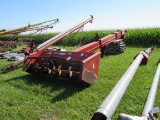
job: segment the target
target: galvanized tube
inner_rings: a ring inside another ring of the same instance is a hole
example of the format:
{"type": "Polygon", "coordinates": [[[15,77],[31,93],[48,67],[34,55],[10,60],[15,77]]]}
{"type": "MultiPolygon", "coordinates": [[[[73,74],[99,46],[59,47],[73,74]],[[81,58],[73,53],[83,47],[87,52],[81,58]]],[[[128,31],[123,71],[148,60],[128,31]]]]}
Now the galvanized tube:
{"type": "Polygon", "coordinates": [[[117,118],[120,120],[127,120],[125,119],[130,120],[148,120],[148,119],[152,120],[153,118],[153,116],[149,114],[150,111],[153,107],[155,99],[157,89],[158,85],[158,83],[160,76],[160,58],[158,61],[158,64],[156,72],[151,86],[146,102],[143,110],[142,115],[141,117],[137,116],[128,115],[123,113],[120,113],[119,117],[117,118]]]}
{"type": "Polygon", "coordinates": [[[158,61],[158,64],[156,72],[154,77],[153,82],[148,95],[147,100],[144,107],[142,114],[142,116],[148,116],[149,111],[153,108],[154,103],[157,89],[158,85],[158,83],[160,76],[160,58],[158,61]]]}
{"type": "MultiPolygon", "coordinates": [[[[112,90],[110,93],[100,106],[98,110],[95,113],[91,119],[92,120],[110,120],[122,98],[124,94],[124,93],[126,90],[134,75],[142,60],[145,57],[141,52],[135,59],[127,70],[123,75],[119,81],[116,85],[112,90]]],[[[146,51],[147,51],[150,49],[148,48],[146,51]]],[[[147,53],[149,53],[148,51],[147,53]]]]}

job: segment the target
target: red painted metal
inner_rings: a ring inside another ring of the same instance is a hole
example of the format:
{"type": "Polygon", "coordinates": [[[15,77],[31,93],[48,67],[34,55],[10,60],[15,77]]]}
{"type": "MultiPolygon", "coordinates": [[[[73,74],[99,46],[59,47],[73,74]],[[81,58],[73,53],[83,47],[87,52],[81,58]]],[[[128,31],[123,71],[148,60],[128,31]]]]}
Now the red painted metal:
{"type": "Polygon", "coordinates": [[[20,60],[18,61],[17,61],[4,67],[5,68],[1,68],[2,73],[6,73],[16,68],[16,67],[24,62],[24,60],[20,60]]]}
{"type": "MultiPolygon", "coordinates": [[[[34,52],[38,52],[43,50],[54,44],[59,41],[63,38],[67,36],[77,30],[82,27],[89,22],[92,22],[93,18],[92,14],[90,18],[86,20],[74,27],[61,33],[54,37],[46,41],[38,46],[34,51],[34,52]]],[[[28,55],[30,54],[30,49],[32,49],[28,46],[26,49],[25,54],[28,55]]]]}
{"type": "Polygon", "coordinates": [[[105,47],[112,42],[118,39],[123,38],[124,38],[126,31],[127,30],[118,30],[118,31],[111,34],[107,36],[100,39],[98,40],[100,41],[96,41],[83,46],[72,51],[73,52],[94,52],[99,49],[103,47],[105,47]]]}
{"type": "Polygon", "coordinates": [[[124,39],[126,31],[127,30],[120,30],[103,38],[99,39],[97,38],[95,42],[90,43],[74,50],[70,52],[58,51],[48,49],[40,50],[39,52],[35,52],[28,56],[27,56],[25,61],[23,70],[33,74],[37,74],[51,76],[67,76],[70,78],[76,78],[90,84],[94,83],[97,80],[98,76],[98,71],[100,59],[104,53],[105,47],[110,43],[120,38],[124,39]],[[99,49],[101,49],[101,52],[94,52],[99,49]],[[49,62],[52,61],[52,64],[49,62]]]}
{"type": "Polygon", "coordinates": [[[96,41],[83,46],[72,51],[73,52],[94,52],[99,49],[101,50],[101,57],[103,57],[106,46],[110,44],[112,42],[118,39],[124,39],[126,32],[126,30],[118,30],[118,31],[111,34],[98,40],[96,40],[96,41]]]}
{"type": "Polygon", "coordinates": [[[148,55],[145,51],[141,51],[139,54],[134,57],[135,58],[140,54],[142,54],[144,58],[142,60],[140,64],[141,65],[146,65],[148,62],[148,55]]]}
{"type": "MultiPolygon", "coordinates": [[[[84,75],[78,71],[82,71],[83,67],[87,62],[88,61],[83,61],[84,57],[92,56],[93,53],[79,53],[75,52],[71,54],[67,52],[63,52],[59,51],[51,50],[46,49],[46,48],[62,39],[63,38],[68,35],[80,28],[82,27],[89,22],[92,22],[93,18],[93,16],[90,17],[90,18],[86,20],[74,27],[62,33],[61,33],[45,42],[39,45],[33,52],[34,53],[29,53],[30,49],[30,47],[26,48],[26,55],[27,55],[24,61],[24,63],[23,70],[28,72],[31,73],[35,73],[51,74],[52,71],[52,74],[59,74],[69,72],[69,76],[73,76],[70,74],[75,73],[73,74],[80,73],[82,77],[84,75]],[[78,63],[82,63],[81,65],[78,63]],[[71,60],[68,59],[72,58],[71,59],[71,60]],[[54,70],[53,67],[53,66],[54,66],[54,70]],[[55,65],[51,65],[53,64],[55,65]]],[[[95,70],[94,72],[96,72],[95,70]]]]}
{"type": "Polygon", "coordinates": [[[89,52],[71,52],[55,51],[46,49],[46,50],[39,52],[38,52],[27,57],[27,62],[26,60],[24,66],[24,70],[30,73],[33,73],[38,74],[42,72],[42,70],[44,74],[49,75],[49,69],[47,68],[50,68],[49,61],[50,60],[52,60],[54,63],[54,67],[55,67],[50,74],[50,76],[59,74],[58,68],[61,66],[61,72],[60,74],[66,74],[67,73],[69,77],[70,72],[73,72],[73,77],[77,77],[78,79],[83,80],[91,84],[98,78],[98,70],[100,58],[100,52],[95,53],[89,52]],[[47,69],[45,71],[44,68],[44,64],[47,69]],[[69,69],[71,66],[71,71],[69,71],[69,69]]]}
{"type": "Polygon", "coordinates": [[[57,39],[55,39],[43,46],[39,48],[36,49],[39,51],[43,50],[52,45],[59,41],[66,36],[67,36],[71,33],[82,27],[89,22],[92,22],[93,18],[93,16],[91,16],[91,17],[78,25],[69,30],[65,32],[64,32],[58,36],[55,38],[57,39]]]}

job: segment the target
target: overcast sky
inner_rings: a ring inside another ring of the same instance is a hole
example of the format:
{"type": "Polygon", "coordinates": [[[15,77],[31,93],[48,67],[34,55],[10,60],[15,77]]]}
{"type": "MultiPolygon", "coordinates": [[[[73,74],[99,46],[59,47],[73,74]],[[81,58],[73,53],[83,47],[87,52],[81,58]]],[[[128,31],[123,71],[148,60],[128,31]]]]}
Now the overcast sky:
{"type": "Polygon", "coordinates": [[[154,27],[160,27],[160,0],[0,0],[0,29],[11,29],[20,27],[24,26],[28,24],[33,24],[39,22],[56,18],[59,18],[60,23],[55,26],[52,30],[54,32],[61,32],[88,18],[92,15],[94,16],[93,24],[87,24],[84,28],[84,30],[91,30],[112,29],[131,28],[154,27]]]}

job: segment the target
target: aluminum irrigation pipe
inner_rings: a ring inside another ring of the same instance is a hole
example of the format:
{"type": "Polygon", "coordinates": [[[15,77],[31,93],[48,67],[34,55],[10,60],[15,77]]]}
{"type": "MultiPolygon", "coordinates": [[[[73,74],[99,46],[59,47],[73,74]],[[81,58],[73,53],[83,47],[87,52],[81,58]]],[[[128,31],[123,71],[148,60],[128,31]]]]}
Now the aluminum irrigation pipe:
{"type": "Polygon", "coordinates": [[[139,53],[136,57],[135,59],[127,70],[123,75],[116,85],[109,94],[100,106],[99,108],[94,114],[91,119],[92,120],[110,120],[122,98],[124,94],[124,93],[132,79],[136,71],[140,64],[147,64],[148,54],[151,52],[152,48],[148,48],[144,53],[144,51],[139,53]]]}
{"type": "Polygon", "coordinates": [[[160,76],[160,58],[158,61],[158,66],[153,80],[152,85],[149,92],[145,105],[143,110],[142,115],[141,117],[128,115],[123,113],[120,113],[119,118],[119,120],[154,120],[153,116],[151,115],[154,113],[159,112],[159,108],[157,107],[158,108],[153,108],[154,103],[157,89],[158,85],[158,83],[160,76]]]}

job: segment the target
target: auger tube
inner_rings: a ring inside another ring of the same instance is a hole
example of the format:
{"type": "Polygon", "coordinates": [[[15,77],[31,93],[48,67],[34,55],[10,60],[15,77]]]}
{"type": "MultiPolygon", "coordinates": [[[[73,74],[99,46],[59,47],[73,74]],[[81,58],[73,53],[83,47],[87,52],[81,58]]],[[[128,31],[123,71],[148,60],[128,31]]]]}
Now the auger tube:
{"type": "Polygon", "coordinates": [[[159,58],[158,63],[157,69],[151,86],[151,87],[146,101],[144,107],[141,117],[128,115],[123,113],[120,113],[119,118],[118,116],[119,120],[136,120],[136,118],[140,118],[138,119],[137,120],[141,119],[139,120],[147,120],[148,117],[149,119],[150,120],[154,120],[153,116],[150,114],[150,111],[153,107],[155,99],[157,89],[158,85],[158,83],[160,76],[160,60],[159,58]]]}
{"type": "Polygon", "coordinates": [[[69,29],[51,38],[38,46],[36,49],[39,51],[43,50],[49,46],[54,44],[55,43],[59,41],[63,38],[67,36],[73,32],[77,30],[82,27],[89,22],[92,23],[93,19],[93,18],[92,14],[91,17],[84,21],[69,29]]]}
{"type": "MultiPolygon", "coordinates": [[[[18,28],[12,29],[13,30],[9,30],[2,32],[0,32],[0,36],[1,35],[13,34],[17,33],[26,32],[31,30],[35,30],[40,27],[43,27],[43,24],[50,22],[53,22],[54,20],[55,23],[60,21],[57,21],[60,19],[51,19],[53,20],[49,20],[47,21],[41,22],[34,24],[30,24],[26,26],[18,28]],[[39,26],[40,25],[42,26],[39,26]]],[[[46,25],[46,27],[47,27],[47,26],[46,25]]]]}
{"type": "Polygon", "coordinates": [[[159,58],[158,63],[157,69],[153,80],[153,81],[152,85],[150,89],[150,91],[148,95],[147,100],[144,107],[142,114],[142,116],[147,116],[149,111],[153,108],[154,103],[157,89],[158,85],[158,83],[160,76],[160,60],[159,58]]]}
{"type": "MultiPolygon", "coordinates": [[[[143,62],[144,60],[145,59],[148,59],[148,55],[151,51],[153,49],[149,48],[144,52],[140,52],[130,66],[112,90],[100,106],[99,108],[94,114],[91,119],[92,120],[110,120],[115,111],[123,96],[135,73],[140,64],[142,64],[142,60],[143,62]]],[[[147,63],[148,62],[144,63],[147,64],[147,63]]],[[[146,60],[144,61],[148,61],[146,60]]]]}

